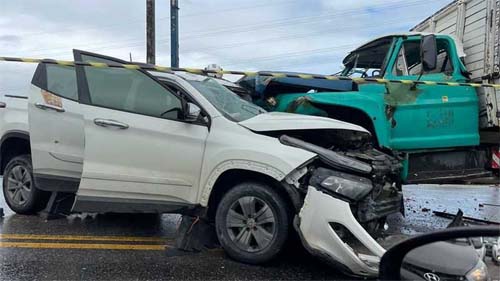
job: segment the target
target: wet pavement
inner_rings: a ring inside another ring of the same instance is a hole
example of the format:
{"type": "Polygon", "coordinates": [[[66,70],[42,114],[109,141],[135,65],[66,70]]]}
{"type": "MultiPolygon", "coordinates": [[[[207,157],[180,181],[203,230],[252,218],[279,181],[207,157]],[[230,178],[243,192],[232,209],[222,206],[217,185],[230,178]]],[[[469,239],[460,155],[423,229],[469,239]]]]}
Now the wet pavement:
{"type": "MultiPolygon", "coordinates": [[[[14,214],[6,205],[0,195],[0,207],[5,209],[6,216],[0,220],[0,280],[150,280],[154,279],[187,280],[256,280],[269,279],[292,280],[313,280],[354,279],[344,275],[305,252],[300,246],[290,246],[280,258],[264,266],[250,266],[233,261],[226,256],[222,250],[216,249],[194,254],[180,252],[173,247],[176,228],[180,218],[178,215],[73,215],[68,218],[46,221],[37,216],[25,216],[14,214]]],[[[393,225],[389,231],[413,234],[446,227],[450,220],[436,217],[431,213],[435,210],[453,213],[460,207],[467,216],[500,221],[500,208],[491,205],[500,205],[500,188],[483,186],[479,187],[439,186],[419,185],[404,187],[407,217],[403,218],[399,215],[392,217],[390,221],[393,225]]]]}
{"type": "Polygon", "coordinates": [[[266,266],[250,266],[233,261],[226,256],[222,250],[216,249],[196,254],[180,252],[173,247],[176,225],[179,217],[174,215],[153,216],[149,215],[105,215],[84,218],[72,216],[70,220],[65,219],[45,221],[40,218],[8,214],[0,224],[0,280],[33,280],[37,279],[48,280],[150,280],[154,279],[187,280],[204,280],[215,279],[219,280],[304,279],[324,280],[344,278],[342,274],[318,262],[300,249],[288,250],[284,257],[266,266]]]}
{"type": "Polygon", "coordinates": [[[405,219],[401,216],[393,216],[391,219],[389,232],[410,234],[423,233],[438,229],[445,228],[451,221],[450,219],[439,217],[433,214],[433,211],[445,212],[452,214],[456,214],[460,208],[463,212],[465,216],[500,223],[500,186],[441,185],[409,185],[403,187],[405,204],[405,219]]]}

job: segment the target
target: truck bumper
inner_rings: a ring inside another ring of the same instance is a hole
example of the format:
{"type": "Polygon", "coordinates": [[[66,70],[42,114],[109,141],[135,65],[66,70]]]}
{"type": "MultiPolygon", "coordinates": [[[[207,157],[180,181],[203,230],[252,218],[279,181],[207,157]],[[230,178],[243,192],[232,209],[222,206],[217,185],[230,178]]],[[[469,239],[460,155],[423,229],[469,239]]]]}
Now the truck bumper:
{"type": "Polygon", "coordinates": [[[374,277],[378,275],[378,267],[380,259],[385,252],[385,249],[377,243],[363,227],[358,223],[351,210],[349,203],[331,196],[320,191],[313,187],[309,186],[307,194],[304,201],[304,204],[295,221],[295,225],[305,247],[313,254],[321,257],[341,268],[348,273],[360,276],[374,277]],[[349,231],[352,239],[348,239],[356,242],[352,245],[342,240],[335,228],[340,225],[349,231]]]}

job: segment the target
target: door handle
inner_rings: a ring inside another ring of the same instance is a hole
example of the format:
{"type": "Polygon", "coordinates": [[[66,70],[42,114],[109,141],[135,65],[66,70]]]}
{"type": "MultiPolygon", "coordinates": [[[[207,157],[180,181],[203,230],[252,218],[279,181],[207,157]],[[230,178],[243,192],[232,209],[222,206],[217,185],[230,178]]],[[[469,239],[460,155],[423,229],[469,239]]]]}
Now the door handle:
{"type": "Polygon", "coordinates": [[[63,112],[65,112],[65,109],[57,106],[46,104],[39,103],[35,103],[35,106],[40,109],[45,110],[51,110],[62,113],[63,112]]]}
{"type": "Polygon", "coordinates": [[[95,120],[94,118],[94,124],[98,126],[105,127],[114,127],[120,129],[128,129],[129,127],[130,126],[126,124],[115,120],[107,119],[96,118],[95,120]]]}

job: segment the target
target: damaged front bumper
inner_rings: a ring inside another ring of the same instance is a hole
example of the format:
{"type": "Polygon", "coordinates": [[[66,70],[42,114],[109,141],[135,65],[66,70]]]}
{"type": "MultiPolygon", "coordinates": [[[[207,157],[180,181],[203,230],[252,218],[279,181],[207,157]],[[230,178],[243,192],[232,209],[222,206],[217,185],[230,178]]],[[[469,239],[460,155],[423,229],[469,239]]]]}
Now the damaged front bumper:
{"type": "MultiPolygon", "coordinates": [[[[303,206],[295,221],[295,225],[305,247],[313,254],[322,258],[338,267],[347,273],[369,277],[377,276],[379,263],[380,259],[385,252],[385,250],[368,232],[357,220],[350,205],[347,201],[334,197],[309,185],[303,206]]],[[[382,208],[386,208],[389,203],[382,203],[382,208]]],[[[377,208],[377,205],[369,205],[373,208],[377,208]]],[[[400,200],[400,195],[394,200],[400,200]]]]}

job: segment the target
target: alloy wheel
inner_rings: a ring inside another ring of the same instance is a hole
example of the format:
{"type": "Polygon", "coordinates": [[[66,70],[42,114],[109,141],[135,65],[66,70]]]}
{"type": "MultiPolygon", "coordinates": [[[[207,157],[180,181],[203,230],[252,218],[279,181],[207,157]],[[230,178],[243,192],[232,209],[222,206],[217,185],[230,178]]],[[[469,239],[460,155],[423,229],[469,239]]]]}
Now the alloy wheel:
{"type": "Polygon", "coordinates": [[[16,165],[18,166],[13,167],[10,172],[7,179],[7,194],[12,202],[20,206],[25,204],[29,199],[31,195],[32,187],[32,181],[31,176],[28,170],[24,167],[20,165],[16,165]]]}
{"type": "Polygon", "coordinates": [[[246,196],[241,198],[240,198],[232,204],[227,214],[226,221],[226,228],[230,238],[240,249],[249,252],[254,252],[262,250],[271,244],[276,235],[276,216],[268,204],[259,198],[252,196],[246,196]]]}

